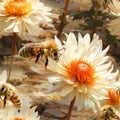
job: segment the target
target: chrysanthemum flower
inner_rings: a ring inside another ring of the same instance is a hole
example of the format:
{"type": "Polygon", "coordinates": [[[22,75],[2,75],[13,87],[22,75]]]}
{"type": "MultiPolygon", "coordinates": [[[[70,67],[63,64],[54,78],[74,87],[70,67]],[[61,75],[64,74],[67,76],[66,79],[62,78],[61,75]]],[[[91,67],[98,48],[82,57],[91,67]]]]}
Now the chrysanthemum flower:
{"type": "MultiPolygon", "coordinates": [[[[120,96],[119,95],[120,93],[116,92],[118,91],[113,90],[109,90],[108,92],[108,96],[111,104],[114,104],[119,103],[120,105],[120,96]]],[[[120,92],[120,91],[119,90],[119,92],[120,92]]]]}
{"type": "MultiPolygon", "coordinates": [[[[106,96],[109,98],[107,99],[102,101],[101,103],[104,107],[104,105],[109,105],[115,108],[115,109],[119,111],[120,109],[120,88],[116,88],[118,89],[114,89],[108,90],[108,92],[106,96]]],[[[120,83],[117,82],[117,84],[120,84],[120,83]]]]}
{"type": "Polygon", "coordinates": [[[118,16],[118,18],[116,18],[110,21],[110,23],[108,25],[108,29],[112,35],[116,36],[118,40],[119,38],[120,40],[120,33],[119,35],[120,31],[119,29],[115,29],[120,27],[120,16],[119,18],[120,14],[120,1],[118,0],[111,0],[113,1],[109,1],[108,7],[109,7],[111,14],[115,15],[113,16],[118,16]]]}
{"type": "Polygon", "coordinates": [[[120,1],[118,0],[110,0],[108,4],[108,6],[110,10],[111,13],[116,16],[120,16],[120,1]]]}
{"type": "Polygon", "coordinates": [[[40,120],[40,117],[39,117],[37,112],[35,112],[35,107],[31,108],[27,106],[28,107],[24,106],[19,113],[16,109],[15,109],[11,107],[8,108],[3,110],[0,110],[0,119],[3,120],[40,120]]]}
{"type": "Polygon", "coordinates": [[[51,9],[50,8],[45,6],[43,3],[39,2],[39,0],[5,0],[2,2],[0,2],[0,37],[4,35],[9,35],[11,33],[16,33],[20,36],[24,36],[25,32],[28,36],[32,35],[33,36],[37,36],[39,35],[41,30],[44,30],[39,26],[41,22],[46,24],[51,22],[50,15],[52,14],[50,13],[51,9]]]}
{"type": "Polygon", "coordinates": [[[100,107],[99,101],[107,98],[105,96],[108,90],[115,87],[111,84],[110,80],[114,80],[116,76],[118,73],[118,71],[112,73],[113,67],[110,61],[108,60],[109,56],[106,56],[107,51],[109,50],[109,45],[106,49],[102,50],[102,40],[99,39],[98,35],[94,34],[92,42],[90,39],[90,34],[86,34],[83,38],[80,33],[77,40],[73,33],[70,33],[67,37],[67,41],[62,45],[58,38],[55,38],[56,43],[57,43],[61,50],[62,46],[63,47],[61,56],[60,57],[58,62],[57,63],[50,61],[49,62],[48,69],[52,71],[57,72],[59,76],[52,76],[48,78],[50,82],[54,83],[56,85],[50,90],[53,91],[58,91],[61,97],[66,98],[71,101],[75,97],[76,97],[75,106],[77,106],[78,110],[87,109],[91,108],[95,110],[100,107]]]}

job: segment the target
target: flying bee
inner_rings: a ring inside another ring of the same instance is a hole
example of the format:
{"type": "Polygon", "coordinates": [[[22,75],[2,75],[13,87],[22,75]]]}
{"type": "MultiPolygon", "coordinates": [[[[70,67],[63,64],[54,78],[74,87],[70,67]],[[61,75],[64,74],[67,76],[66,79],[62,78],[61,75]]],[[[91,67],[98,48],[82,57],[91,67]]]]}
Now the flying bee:
{"type": "Polygon", "coordinates": [[[54,61],[58,61],[59,59],[59,50],[57,44],[52,40],[45,40],[47,41],[43,41],[38,43],[29,43],[27,44],[19,50],[19,52],[20,56],[28,58],[36,57],[35,63],[37,63],[39,59],[39,57],[43,57],[44,55],[45,59],[45,69],[47,68],[48,62],[48,57],[52,58],[54,61]]]}
{"type": "Polygon", "coordinates": [[[6,105],[6,103],[9,99],[17,109],[20,110],[21,106],[21,99],[18,95],[17,96],[18,92],[15,88],[15,87],[8,83],[4,83],[6,84],[0,84],[0,96],[3,101],[3,105],[5,108],[6,105]]]}

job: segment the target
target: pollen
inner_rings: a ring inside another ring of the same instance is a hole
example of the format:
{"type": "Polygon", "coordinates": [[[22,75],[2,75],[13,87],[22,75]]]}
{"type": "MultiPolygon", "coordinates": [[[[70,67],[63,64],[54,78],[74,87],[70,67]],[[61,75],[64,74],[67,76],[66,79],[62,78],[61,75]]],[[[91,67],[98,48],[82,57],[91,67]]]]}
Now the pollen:
{"type": "Polygon", "coordinates": [[[21,117],[17,117],[13,118],[13,120],[27,120],[25,118],[21,117]]]}
{"type": "Polygon", "coordinates": [[[31,3],[26,0],[8,0],[10,1],[6,2],[5,7],[5,11],[6,9],[7,14],[15,16],[21,16],[26,15],[30,12],[32,7],[31,3]]]}
{"type": "Polygon", "coordinates": [[[108,92],[108,96],[110,100],[111,104],[115,104],[120,103],[120,96],[118,95],[117,95],[116,91],[112,90],[109,90],[108,92]]]}
{"type": "Polygon", "coordinates": [[[80,84],[84,84],[88,85],[89,84],[93,84],[95,80],[94,75],[95,71],[94,73],[94,68],[88,63],[81,60],[75,60],[71,62],[66,66],[66,69],[69,77],[71,77],[75,82],[79,82],[80,84]]]}

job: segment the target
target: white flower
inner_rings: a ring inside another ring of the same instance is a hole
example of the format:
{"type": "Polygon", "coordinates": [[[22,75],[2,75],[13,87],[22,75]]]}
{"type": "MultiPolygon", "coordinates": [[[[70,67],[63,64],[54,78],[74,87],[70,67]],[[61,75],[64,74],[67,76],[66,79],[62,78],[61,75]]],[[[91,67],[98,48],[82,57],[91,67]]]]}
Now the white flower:
{"type": "Polygon", "coordinates": [[[36,107],[31,108],[27,106],[28,107],[24,106],[19,113],[16,109],[15,109],[12,107],[6,108],[8,109],[0,110],[0,120],[40,120],[40,117],[39,117],[37,112],[35,112],[36,107]]]}
{"type": "Polygon", "coordinates": [[[11,33],[16,33],[20,36],[25,36],[25,34],[29,36],[38,36],[43,29],[39,26],[41,22],[46,24],[51,22],[50,15],[51,15],[50,10],[51,12],[51,8],[47,7],[42,3],[37,0],[5,0],[2,2],[0,2],[0,37],[2,37],[4,35],[9,35],[11,33]]]}
{"type": "Polygon", "coordinates": [[[108,23],[108,29],[112,35],[116,36],[116,37],[119,41],[120,37],[120,30],[115,28],[119,28],[120,26],[120,1],[118,0],[113,0],[109,1],[108,7],[109,7],[111,13],[115,16],[116,16],[118,17],[110,21],[110,23],[108,23]]]}
{"type": "Polygon", "coordinates": [[[101,101],[101,105],[105,106],[103,105],[109,105],[113,107],[118,111],[120,111],[120,81],[116,81],[116,82],[112,84],[116,86],[116,88],[115,89],[111,89],[107,91],[109,92],[105,95],[109,98],[106,100],[101,101]]]}
{"type": "Polygon", "coordinates": [[[107,51],[109,50],[109,45],[106,49],[102,50],[102,40],[100,40],[98,35],[94,34],[92,42],[90,39],[90,34],[86,34],[83,38],[80,33],[77,40],[73,33],[68,34],[70,35],[66,35],[67,37],[67,41],[62,45],[58,38],[54,38],[56,42],[60,48],[62,47],[64,48],[58,62],[56,63],[53,61],[49,61],[48,69],[52,71],[57,72],[59,76],[58,77],[52,76],[48,77],[50,82],[55,84],[55,86],[50,90],[54,92],[54,91],[59,93],[61,97],[66,98],[71,101],[74,97],[76,97],[75,106],[77,106],[78,110],[87,109],[91,108],[94,110],[96,110],[100,108],[100,100],[106,99],[106,94],[109,89],[114,88],[114,87],[111,82],[111,81],[115,79],[118,73],[118,71],[117,71],[113,73],[113,67],[110,61],[108,60],[109,56],[106,56],[107,51]]]}
{"type": "Polygon", "coordinates": [[[120,37],[120,29],[115,29],[120,27],[120,17],[116,18],[110,21],[110,23],[108,23],[107,27],[108,25],[108,29],[112,35],[116,36],[116,37],[119,41],[120,37]]]}
{"type": "Polygon", "coordinates": [[[116,16],[120,16],[120,1],[118,0],[110,0],[108,4],[108,6],[110,10],[111,13],[116,16]]]}

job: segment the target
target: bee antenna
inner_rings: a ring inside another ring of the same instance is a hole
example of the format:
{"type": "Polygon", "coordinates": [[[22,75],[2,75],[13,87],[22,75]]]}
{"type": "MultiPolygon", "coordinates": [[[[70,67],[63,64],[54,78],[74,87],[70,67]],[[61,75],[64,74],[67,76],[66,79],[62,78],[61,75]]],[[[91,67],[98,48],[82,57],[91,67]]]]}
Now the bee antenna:
{"type": "Polygon", "coordinates": [[[60,52],[59,57],[62,55],[60,52]]]}
{"type": "Polygon", "coordinates": [[[63,50],[64,49],[65,50],[64,46],[63,48],[59,49],[59,51],[63,50]]]}

